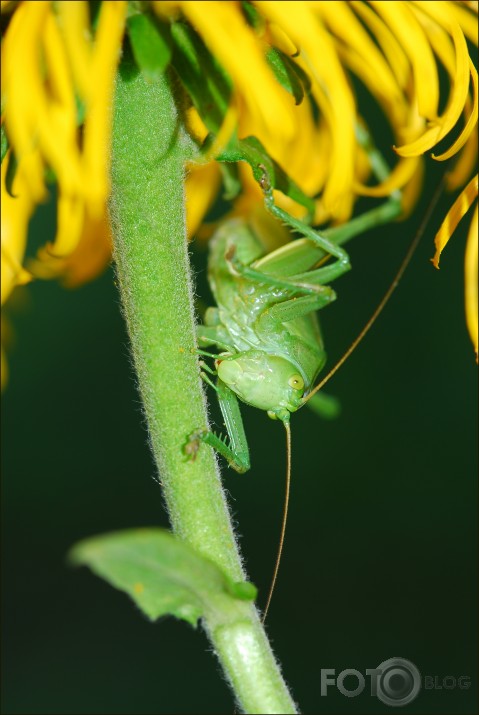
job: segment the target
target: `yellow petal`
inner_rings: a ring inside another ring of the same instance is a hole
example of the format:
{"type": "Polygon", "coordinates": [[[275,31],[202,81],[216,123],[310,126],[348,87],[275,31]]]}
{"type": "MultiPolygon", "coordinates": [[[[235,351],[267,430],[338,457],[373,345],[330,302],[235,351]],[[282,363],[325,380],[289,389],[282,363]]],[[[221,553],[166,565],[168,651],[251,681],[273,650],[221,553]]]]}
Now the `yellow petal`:
{"type": "Polygon", "coordinates": [[[104,205],[109,193],[110,144],[111,138],[111,115],[113,102],[114,80],[119,58],[126,17],[127,3],[122,0],[105,0],[102,4],[92,53],[89,98],[84,126],[84,148],[83,152],[88,209],[92,216],[100,218],[104,210],[104,205]]]}
{"type": "MultiPolygon", "coordinates": [[[[424,132],[418,139],[408,144],[396,148],[396,152],[402,156],[412,156],[423,153],[431,148],[447,135],[457,122],[463,110],[467,100],[470,74],[469,65],[470,60],[464,36],[459,26],[455,22],[452,26],[452,31],[456,54],[456,68],[455,77],[450,90],[447,106],[443,114],[434,122],[432,127],[424,132]]],[[[420,90],[416,82],[416,91],[420,90]]]]}
{"type": "Polygon", "coordinates": [[[439,269],[439,264],[440,256],[459,223],[474,201],[478,194],[478,176],[475,175],[456,200],[448,212],[435,238],[436,253],[431,260],[435,267],[439,269]]]}
{"type": "Polygon", "coordinates": [[[94,279],[104,271],[111,259],[112,247],[111,231],[109,221],[106,212],[99,218],[86,217],[83,227],[82,235],[77,247],[64,261],[62,272],[62,284],[69,288],[74,288],[94,279]]]}
{"type": "Polygon", "coordinates": [[[8,153],[1,165],[1,202],[2,206],[1,217],[1,304],[3,305],[16,285],[28,282],[33,276],[22,267],[27,242],[28,224],[34,207],[34,203],[28,190],[28,184],[25,178],[23,165],[19,163],[12,187],[15,198],[9,195],[6,190],[5,182],[8,159],[8,153]]]}
{"type": "Polygon", "coordinates": [[[52,257],[63,258],[72,252],[77,246],[80,239],[83,226],[84,214],[84,205],[83,198],[76,196],[66,196],[60,195],[57,202],[57,230],[54,244],[48,247],[48,252],[52,257]]]}
{"type": "Polygon", "coordinates": [[[472,110],[462,131],[454,143],[450,146],[448,150],[439,155],[432,154],[433,158],[439,161],[443,161],[450,158],[462,148],[473,133],[478,120],[478,73],[471,60],[469,59],[470,70],[473,86],[473,105],[472,110]]]}
{"type": "Polygon", "coordinates": [[[364,2],[356,0],[352,0],[349,4],[351,5],[358,16],[362,19],[374,36],[395,76],[398,83],[402,90],[406,88],[409,80],[410,72],[409,62],[401,45],[398,41],[392,28],[364,2]]]}
{"type": "Polygon", "coordinates": [[[216,162],[212,162],[206,165],[193,166],[187,176],[185,187],[186,197],[186,205],[187,233],[190,238],[194,237],[207,212],[217,195],[219,189],[221,178],[219,167],[216,162]]]}
{"type": "Polygon", "coordinates": [[[391,172],[386,180],[377,186],[368,186],[358,183],[355,184],[355,191],[360,195],[374,197],[389,196],[392,192],[405,186],[410,180],[418,169],[418,165],[421,161],[421,157],[414,157],[399,161],[391,172]]]}
{"type": "Polygon", "coordinates": [[[466,321],[468,329],[474,348],[476,355],[476,362],[478,359],[478,206],[476,205],[470,227],[466,246],[465,261],[465,299],[466,321]]]}
{"type": "Polygon", "coordinates": [[[90,69],[91,53],[91,36],[88,1],[84,0],[78,0],[74,2],[57,2],[56,9],[58,16],[58,21],[61,31],[62,39],[64,43],[72,73],[75,79],[75,83],[81,97],[85,102],[88,98],[91,81],[90,69]]]}
{"type": "Polygon", "coordinates": [[[384,102],[388,109],[391,116],[404,119],[404,99],[400,88],[395,77],[385,59],[362,25],[356,18],[347,3],[334,0],[329,2],[319,2],[314,5],[329,28],[341,41],[338,45],[338,51],[346,58],[374,95],[384,102]]]}
{"type": "Polygon", "coordinates": [[[270,43],[283,52],[283,53],[292,57],[297,55],[299,51],[296,45],[291,40],[285,31],[275,23],[273,22],[269,24],[270,43]]]}
{"type": "Polygon", "coordinates": [[[430,45],[424,32],[412,11],[404,1],[387,2],[374,0],[370,3],[384,19],[390,28],[394,28],[395,34],[405,51],[411,63],[417,97],[419,113],[424,117],[433,120],[437,117],[437,111],[439,100],[439,83],[436,63],[430,45]]]}
{"type": "Polygon", "coordinates": [[[38,201],[43,201],[46,193],[43,177],[43,163],[35,145],[37,140],[37,131],[32,131],[30,120],[32,113],[32,104],[35,112],[41,105],[38,88],[40,81],[38,47],[45,20],[49,9],[49,3],[42,2],[20,4],[13,15],[2,42],[2,103],[5,107],[4,119],[10,141],[19,162],[28,161],[30,170],[24,174],[32,196],[38,201]]]}
{"type": "Polygon", "coordinates": [[[474,8],[475,14],[471,13],[468,9],[460,6],[459,3],[453,2],[448,2],[449,10],[461,27],[466,37],[477,46],[478,44],[478,31],[477,16],[478,8],[477,3],[468,3],[475,6],[474,8]]]}
{"type": "Polygon", "coordinates": [[[185,112],[185,121],[188,132],[200,143],[204,141],[209,133],[207,128],[194,106],[190,106],[185,112]]]}
{"type": "Polygon", "coordinates": [[[478,147],[478,136],[477,132],[472,132],[459,156],[453,169],[446,174],[446,186],[449,191],[454,191],[464,186],[474,170],[477,163],[478,147]]]}

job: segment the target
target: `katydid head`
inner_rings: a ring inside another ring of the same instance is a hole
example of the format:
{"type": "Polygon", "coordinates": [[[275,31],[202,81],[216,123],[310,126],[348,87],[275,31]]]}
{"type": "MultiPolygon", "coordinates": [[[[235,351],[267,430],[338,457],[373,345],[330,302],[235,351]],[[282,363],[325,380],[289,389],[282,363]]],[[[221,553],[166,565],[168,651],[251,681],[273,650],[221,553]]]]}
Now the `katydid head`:
{"type": "Polygon", "coordinates": [[[270,417],[284,422],[289,420],[289,413],[295,411],[301,406],[301,402],[304,391],[304,380],[295,367],[286,359],[260,351],[248,352],[218,360],[216,364],[219,378],[245,402],[267,412],[270,417]]]}

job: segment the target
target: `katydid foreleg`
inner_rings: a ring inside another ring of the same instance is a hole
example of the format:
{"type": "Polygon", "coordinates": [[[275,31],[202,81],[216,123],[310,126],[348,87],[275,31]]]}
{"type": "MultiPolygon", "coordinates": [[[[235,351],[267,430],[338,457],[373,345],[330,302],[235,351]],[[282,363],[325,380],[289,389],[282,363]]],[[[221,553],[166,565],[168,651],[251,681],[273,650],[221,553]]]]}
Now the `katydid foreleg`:
{"type": "MultiPolygon", "coordinates": [[[[215,389],[229,439],[229,445],[225,440],[208,430],[198,430],[190,435],[189,444],[198,445],[198,441],[204,442],[213,448],[225,458],[230,466],[238,472],[243,473],[250,469],[249,451],[237,397],[234,392],[230,389],[219,379],[214,384],[205,374],[201,373],[202,379],[215,389]]],[[[190,455],[195,454],[197,450],[191,448],[185,452],[190,455]]],[[[217,372],[209,369],[212,374],[217,372]]]]}

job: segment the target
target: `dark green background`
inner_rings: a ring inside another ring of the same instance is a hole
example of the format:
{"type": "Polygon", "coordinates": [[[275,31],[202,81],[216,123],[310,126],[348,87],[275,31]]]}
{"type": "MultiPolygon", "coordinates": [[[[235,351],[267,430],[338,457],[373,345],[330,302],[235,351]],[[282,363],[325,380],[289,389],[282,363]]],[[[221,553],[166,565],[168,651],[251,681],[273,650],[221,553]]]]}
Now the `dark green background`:
{"type": "MultiPolygon", "coordinates": [[[[327,388],[341,399],[343,414],[336,422],[324,423],[306,409],[293,416],[293,479],[288,533],[280,575],[267,626],[295,698],[305,713],[477,713],[476,688],[476,367],[465,325],[463,299],[464,229],[455,236],[444,256],[440,273],[430,265],[434,234],[447,203],[444,198],[397,292],[368,337],[327,388]],[[325,699],[319,695],[319,669],[372,668],[393,655],[412,660],[424,676],[471,676],[470,690],[424,690],[410,707],[389,709],[367,693],[349,700],[332,688],[325,699]]],[[[170,618],[151,625],[126,598],[85,570],[71,570],[64,561],[68,548],[81,538],[110,530],[168,523],[148,443],[112,269],[96,281],[73,292],[41,281],[22,291],[9,311],[16,340],[9,357],[11,376],[3,401],[4,616],[3,707],[5,713],[218,713],[234,711],[230,694],[203,633],[170,618]]],[[[264,602],[276,551],[284,487],[284,437],[281,427],[256,410],[243,409],[254,468],[244,477],[224,468],[224,478],[250,577],[260,589],[260,605],[264,602]]],[[[335,284],[340,299],[320,315],[331,365],[357,334],[391,280],[417,226],[424,204],[411,221],[371,232],[349,246],[354,270],[335,284]]],[[[51,209],[46,208],[33,224],[41,240],[51,237],[51,209]]],[[[199,294],[205,295],[205,254],[194,254],[199,294]]]]}

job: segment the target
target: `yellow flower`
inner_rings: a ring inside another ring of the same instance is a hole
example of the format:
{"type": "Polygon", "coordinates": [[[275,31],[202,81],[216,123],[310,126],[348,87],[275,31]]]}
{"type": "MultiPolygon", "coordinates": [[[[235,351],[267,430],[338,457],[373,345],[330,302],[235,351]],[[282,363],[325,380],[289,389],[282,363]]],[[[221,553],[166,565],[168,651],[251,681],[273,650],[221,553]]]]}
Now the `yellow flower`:
{"type": "MultiPolygon", "coordinates": [[[[189,166],[186,188],[189,233],[196,234],[220,189],[221,175],[214,158],[236,130],[239,137],[254,135],[306,194],[315,200],[315,223],[343,223],[351,217],[358,196],[385,196],[401,188],[405,213],[412,209],[421,191],[423,154],[433,152],[437,161],[457,157],[447,183],[451,189],[462,191],[474,171],[477,158],[478,81],[467,43],[477,46],[477,3],[437,2],[302,2],[257,1],[249,3],[213,1],[164,0],[141,4],[142,12],[154,14],[167,33],[179,23],[187,24],[219,64],[231,85],[229,108],[222,108],[223,122],[200,162],[189,166]],[[374,186],[356,128],[367,124],[367,115],[353,88],[358,80],[383,113],[398,155],[390,174],[374,186]],[[310,81],[302,101],[277,78],[271,60],[271,50],[281,54],[298,75],[310,81]],[[445,103],[439,79],[443,67],[448,83],[445,103]]],[[[1,2],[6,24],[2,48],[2,111],[6,135],[19,165],[15,183],[18,199],[9,199],[10,230],[1,254],[14,257],[5,291],[29,277],[61,277],[71,285],[93,278],[110,259],[106,203],[109,195],[109,155],[114,78],[127,25],[127,13],[139,12],[135,4],[106,0],[95,6],[87,2],[42,2],[1,2]],[[46,177],[53,174],[58,188],[57,235],[25,266],[23,260],[28,220],[36,205],[47,197],[46,177]]],[[[248,169],[239,168],[243,191],[232,209],[256,215],[263,198],[248,169]]],[[[469,327],[477,309],[477,294],[469,286],[477,256],[468,240],[466,307],[469,327]]],[[[208,132],[209,118],[196,107],[187,112],[192,133],[202,140],[208,132]]],[[[275,200],[295,215],[304,215],[304,208],[276,191],[275,200]]],[[[456,225],[453,219],[442,230],[440,242],[445,243],[456,225]]],[[[2,170],[2,195],[7,180],[2,170]]]]}

